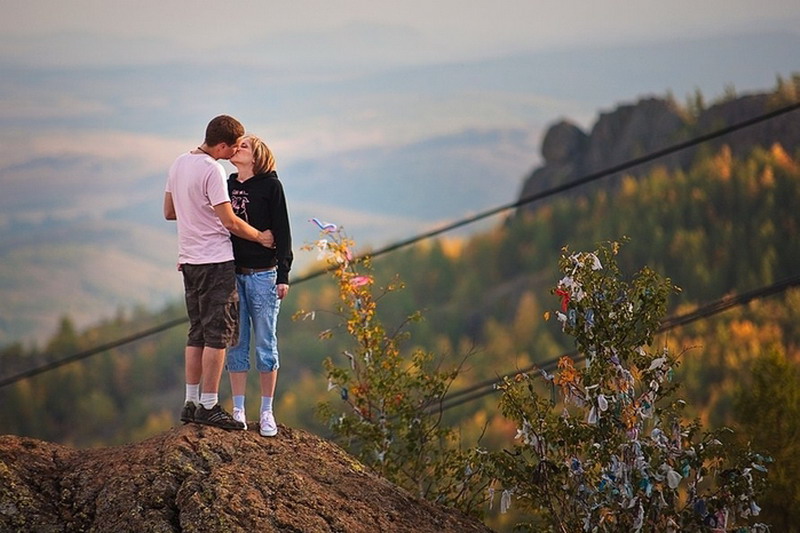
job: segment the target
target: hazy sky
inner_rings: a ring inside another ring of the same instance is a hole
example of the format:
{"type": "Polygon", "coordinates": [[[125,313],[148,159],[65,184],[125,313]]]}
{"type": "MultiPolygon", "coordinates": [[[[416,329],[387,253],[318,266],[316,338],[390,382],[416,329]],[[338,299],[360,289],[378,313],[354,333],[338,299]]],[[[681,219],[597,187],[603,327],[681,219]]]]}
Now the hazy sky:
{"type": "MultiPolygon", "coordinates": [[[[30,127],[54,127],[70,118],[69,129],[96,127],[108,135],[121,128],[120,109],[135,110],[136,116],[163,116],[176,98],[186,110],[186,120],[173,115],[171,124],[186,125],[181,132],[166,132],[155,119],[146,133],[167,136],[162,145],[174,150],[168,138],[193,136],[217,109],[244,113],[249,125],[279,140],[281,152],[289,156],[374,144],[414,141],[423,132],[433,135],[516,120],[516,126],[529,126],[518,109],[538,97],[529,85],[517,95],[507,85],[494,94],[466,95],[452,93],[430,96],[431,86],[389,95],[391,87],[371,88],[358,77],[403,66],[473,64],[477,60],[558,49],[589,50],[601,46],[689,40],[757,32],[799,32],[800,4],[797,0],[673,0],[669,1],[589,0],[532,1],[528,0],[406,0],[402,2],[347,0],[295,0],[288,2],[249,0],[228,3],[174,0],[13,0],[5,3],[0,21],[0,66],[45,67],[41,81],[16,73],[0,81],[0,118],[20,131],[30,127]],[[132,78],[125,94],[109,80],[87,80],[85,88],[57,77],[65,67],[151,67],[159,65],[171,68],[164,76],[180,76],[176,69],[184,65],[202,73],[203,64],[212,69],[196,79],[204,92],[183,90],[176,82],[169,91],[155,85],[153,71],[142,71],[132,78]],[[312,92],[306,105],[277,101],[276,95],[287,94],[296,99],[304,91],[312,92]],[[353,91],[338,86],[339,93],[320,84],[357,79],[353,91]],[[245,81],[241,71],[223,70],[252,65],[259,75],[245,81]],[[517,99],[512,115],[491,102],[499,101],[507,108],[517,99]],[[414,102],[421,90],[426,92],[427,102],[414,102]],[[272,106],[262,119],[253,111],[272,106]],[[346,109],[348,95],[358,108],[346,109]],[[341,127],[344,118],[352,127],[346,131],[341,127]]],[[[568,100],[544,105],[581,122],[591,115],[568,100]]],[[[546,64],[530,75],[546,78],[552,73],[546,64]]],[[[4,143],[30,143],[23,137],[8,139],[8,129],[4,143]]],[[[587,80],[598,74],[584,69],[587,80]]],[[[44,139],[44,129],[36,132],[36,139],[44,139]]],[[[731,74],[728,81],[735,83],[740,78],[731,74]]],[[[710,86],[717,95],[724,87],[710,86]]],[[[676,88],[662,85],[656,91],[676,88]]],[[[696,87],[707,86],[698,78],[696,87]]]]}
{"type": "MultiPolygon", "coordinates": [[[[243,119],[248,128],[268,137],[284,163],[366,147],[391,147],[475,129],[522,128],[537,136],[546,124],[565,116],[587,127],[599,109],[646,94],[674,90],[679,99],[700,86],[715,98],[729,83],[739,89],[770,88],[776,74],[790,75],[798,66],[792,49],[800,29],[799,0],[636,0],[561,0],[557,2],[522,0],[408,0],[400,1],[318,0],[213,2],[205,0],[13,0],[5,3],[0,23],[0,64],[10,75],[0,76],[0,161],[9,166],[37,157],[72,155],[134,160],[126,166],[134,173],[159,172],[183,147],[195,144],[209,117],[225,111],[243,119]],[[782,54],[747,45],[734,59],[703,57],[690,47],[667,58],[662,51],[684,41],[704,42],[717,36],[774,35],[782,31],[790,38],[771,40],[782,54]],[[692,53],[693,69],[677,54],[692,53]],[[539,54],[534,62],[522,59],[533,52],[539,54]],[[776,67],[762,65],[769,55],[776,67]]],[[[535,164],[535,147],[527,164],[535,164]]]]}
{"type": "Polygon", "coordinates": [[[464,60],[559,47],[689,38],[741,31],[782,30],[795,31],[800,23],[800,3],[795,0],[661,0],[570,0],[550,1],[512,0],[406,0],[402,2],[346,0],[273,2],[254,0],[231,2],[152,0],[13,0],[4,4],[0,27],[2,60],[31,65],[95,65],[161,63],[173,61],[255,63],[293,68],[349,65],[414,64],[464,60]]]}

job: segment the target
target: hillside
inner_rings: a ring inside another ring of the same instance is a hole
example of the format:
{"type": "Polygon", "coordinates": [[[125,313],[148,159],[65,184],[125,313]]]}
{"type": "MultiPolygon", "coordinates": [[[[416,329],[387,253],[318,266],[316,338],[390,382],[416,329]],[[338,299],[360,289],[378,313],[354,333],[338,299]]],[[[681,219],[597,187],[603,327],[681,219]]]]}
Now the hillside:
{"type": "Polygon", "coordinates": [[[282,427],[278,437],[265,440],[256,431],[232,432],[192,424],[174,428],[141,442],[120,447],[80,450],[33,439],[0,435],[0,527],[1,531],[74,532],[82,531],[107,532],[305,532],[482,532],[491,531],[479,522],[418,499],[366,470],[364,466],[330,443],[301,430],[282,427]]]}
{"type": "MultiPolygon", "coordinates": [[[[428,242],[381,257],[374,265],[377,279],[386,280],[398,274],[408,288],[381,304],[387,324],[399,324],[409,314],[423,309],[425,320],[413,328],[413,342],[456,360],[463,347],[477,344],[478,353],[467,366],[476,368],[454,386],[464,386],[570,350],[555,326],[540,319],[554,305],[549,291],[556,279],[555,265],[561,247],[589,248],[601,241],[630,237],[623,260],[629,269],[649,265],[684,289],[671,303],[672,313],[684,306],[714,300],[732,292],[751,290],[795,273],[800,255],[800,230],[796,214],[800,206],[798,176],[796,127],[781,119],[782,143],[762,148],[756,137],[751,151],[725,146],[699,154],[688,168],[654,169],[648,174],[620,179],[620,186],[570,198],[558,197],[524,210],[494,230],[457,244],[446,241],[428,242]]],[[[168,428],[181,393],[184,328],[178,327],[159,335],[103,353],[81,365],[71,365],[0,391],[0,397],[11,409],[0,413],[0,431],[82,446],[131,442],[168,428]],[[64,402],[58,396],[84,390],[91,382],[92,399],[64,402]]],[[[281,308],[280,336],[282,367],[279,401],[291,406],[280,421],[296,427],[318,428],[312,405],[326,396],[326,385],[320,381],[322,359],[347,349],[345,343],[320,343],[318,333],[337,324],[330,313],[318,312],[316,320],[294,321],[290,318],[299,310],[334,310],[338,299],[329,279],[322,277],[295,286],[281,308]]],[[[0,364],[9,375],[184,316],[182,302],[161,314],[120,315],[81,334],[75,320],[65,324],[40,350],[12,346],[0,353],[0,364]]],[[[608,128],[627,132],[623,138],[634,137],[651,108],[674,109],[666,97],[657,104],[651,99],[601,115],[590,136],[597,153],[617,153],[615,137],[598,134],[608,128]]],[[[744,113],[735,107],[738,100],[752,113],[752,102],[768,103],[777,93],[750,96],[710,106],[703,116],[719,115],[716,109],[726,109],[730,121],[744,113]]],[[[532,173],[531,182],[559,159],[549,134],[541,149],[548,163],[532,173]]],[[[575,161],[584,161],[585,152],[575,151],[575,161]]],[[[690,115],[687,110],[676,109],[679,116],[690,115]]]]}

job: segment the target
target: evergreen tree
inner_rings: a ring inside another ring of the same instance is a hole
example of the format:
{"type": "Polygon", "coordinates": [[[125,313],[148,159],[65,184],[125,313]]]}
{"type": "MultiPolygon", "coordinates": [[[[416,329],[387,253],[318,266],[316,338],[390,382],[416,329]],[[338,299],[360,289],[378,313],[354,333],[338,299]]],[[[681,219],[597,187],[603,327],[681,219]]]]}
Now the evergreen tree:
{"type": "Polygon", "coordinates": [[[736,418],[753,446],[766,451],[776,460],[769,474],[770,486],[763,504],[765,518],[769,520],[775,531],[796,532],[800,530],[800,508],[796,505],[800,500],[800,485],[797,480],[800,473],[800,371],[796,365],[788,361],[781,350],[773,349],[756,359],[751,369],[750,377],[736,394],[735,408],[736,418]]]}

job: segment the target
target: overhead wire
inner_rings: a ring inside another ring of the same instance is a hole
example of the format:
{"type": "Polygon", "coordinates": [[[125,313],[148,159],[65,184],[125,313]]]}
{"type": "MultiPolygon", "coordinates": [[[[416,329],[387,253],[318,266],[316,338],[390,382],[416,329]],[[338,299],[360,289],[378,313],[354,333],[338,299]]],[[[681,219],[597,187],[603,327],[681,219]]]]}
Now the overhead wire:
{"type": "MultiPolygon", "coordinates": [[[[373,252],[362,254],[359,258],[367,257],[374,258],[436,236],[501,213],[513,209],[556,195],[601,179],[653,161],[682,150],[729,134],[734,132],[777,117],[790,112],[800,109],[800,101],[711,132],[694,137],[686,141],[677,143],[667,147],[596,172],[591,173],[572,181],[532,194],[524,196],[513,202],[498,206],[404,240],[388,245],[373,252]]],[[[326,273],[331,269],[322,269],[297,279],[295,283],[317,277],[326,273]]]]}
{"type": "MultiPolygon", "coordinates": [[[[397,250],[487,218],[570,190],[683,150],[800,109],[800,101],[773,110],[670,146],[587,175],[572,181],[520,198],[516,201],[495,207],[440,227],[394,243],[374,251],[359,255],[356,259],[375,258],[397,250]]],[[[188,317],[183,317],[128,336],[118,340],[56,360],[44,364],[10,376],[0,379],[0,388],[20,380],[32,377],[75,361],[130,343],[188,322],[188,317]]],[[[292,284],[302,283],[328,273],[331,268],[325,268],[291,280],[292,284]]]]}
{"type": "MultiPolygon", "coordinates": [[[[735,307],[746,305],[754,300],[768,297],[785,291],[793,287],[800,286],[800,273],[766,286],[751,290],[738,295],[728,295],[716,300],[700,306],[690,312],[665,318],[655,333],[662,333],[723,312],[735,307]]],[[[538,370],[548,372],[556,368],[559,360],[563,357],[571,357],[576,363],[585,360],[585,355],[580,355],[576,350],[555,358],[527,366],[494,378],[485,380],[445,396],[441,405],[431,411],[444,411],[470,402],[497,391],[497,386],[505,380],[519,374],[525,374],[538,370]]]]}
{"type": "Polygon", "coordinates": [[[32,368],[4,378],[0,379],[0,388],[20,380],[32,377],[68,364],[127,344],[135,342],[169,329],[186,322],[186,318],[182,318],[174,319],[161,324],[116,340],[91,348],[63,358],[54,360],[36,367],[32,368]]]}

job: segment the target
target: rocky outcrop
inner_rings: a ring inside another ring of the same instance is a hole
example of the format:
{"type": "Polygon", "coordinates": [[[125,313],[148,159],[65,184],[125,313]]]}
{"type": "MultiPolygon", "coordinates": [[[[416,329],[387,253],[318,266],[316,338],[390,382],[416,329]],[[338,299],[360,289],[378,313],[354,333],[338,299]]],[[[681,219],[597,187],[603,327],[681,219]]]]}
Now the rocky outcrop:
{"type": "MultiPolygon", "coordinates": [[[[535,170],[525,181],[520,195],[521,199],[652,153],[689,139],[763,114],[776,106],[773,94],[744,95],[712,106],[693,117],[669,99],[645,98],[633,104],[619,106],[613,111],[601,114],[588,135],[571,122],[563,120],[550,127],[543,139],[541,150],[544,164],[535,170]]],[[[688,148],[657,160],[625,171],[627,175],[641,176],[647,173],[655,166],[663,166],[670,170],[689,168],[699,150],[716,151],[724,144],[730,147],[733,156],[745,156],[756,146],[768,148],[777,142],[790,152],[800,146],[800,121],[795,111],[724,136],[697,147],[688,148]]],[[[613,187],[614,179],[605,178],[592,187],[613,187]]],[[[579,187],[574,194],[584,193],[591,187],[579,187]]],[[[521,209],[533,209],[536,204],[524,204],[521,209]]]]}
{"type": "Polygon", "coordinates": [[[79,450],[37,440],[13,436],[0,436],[0,531],[7,532],[224,532],[488,532],[488,527],[453,510],[444,509],[418,499],[371,472],[337,446],[304,431],[282,427],[277,438],[261,438],[256,431],[232,432],[192,424],[175,428],[140,443],[111,448],[79,450]]]}

